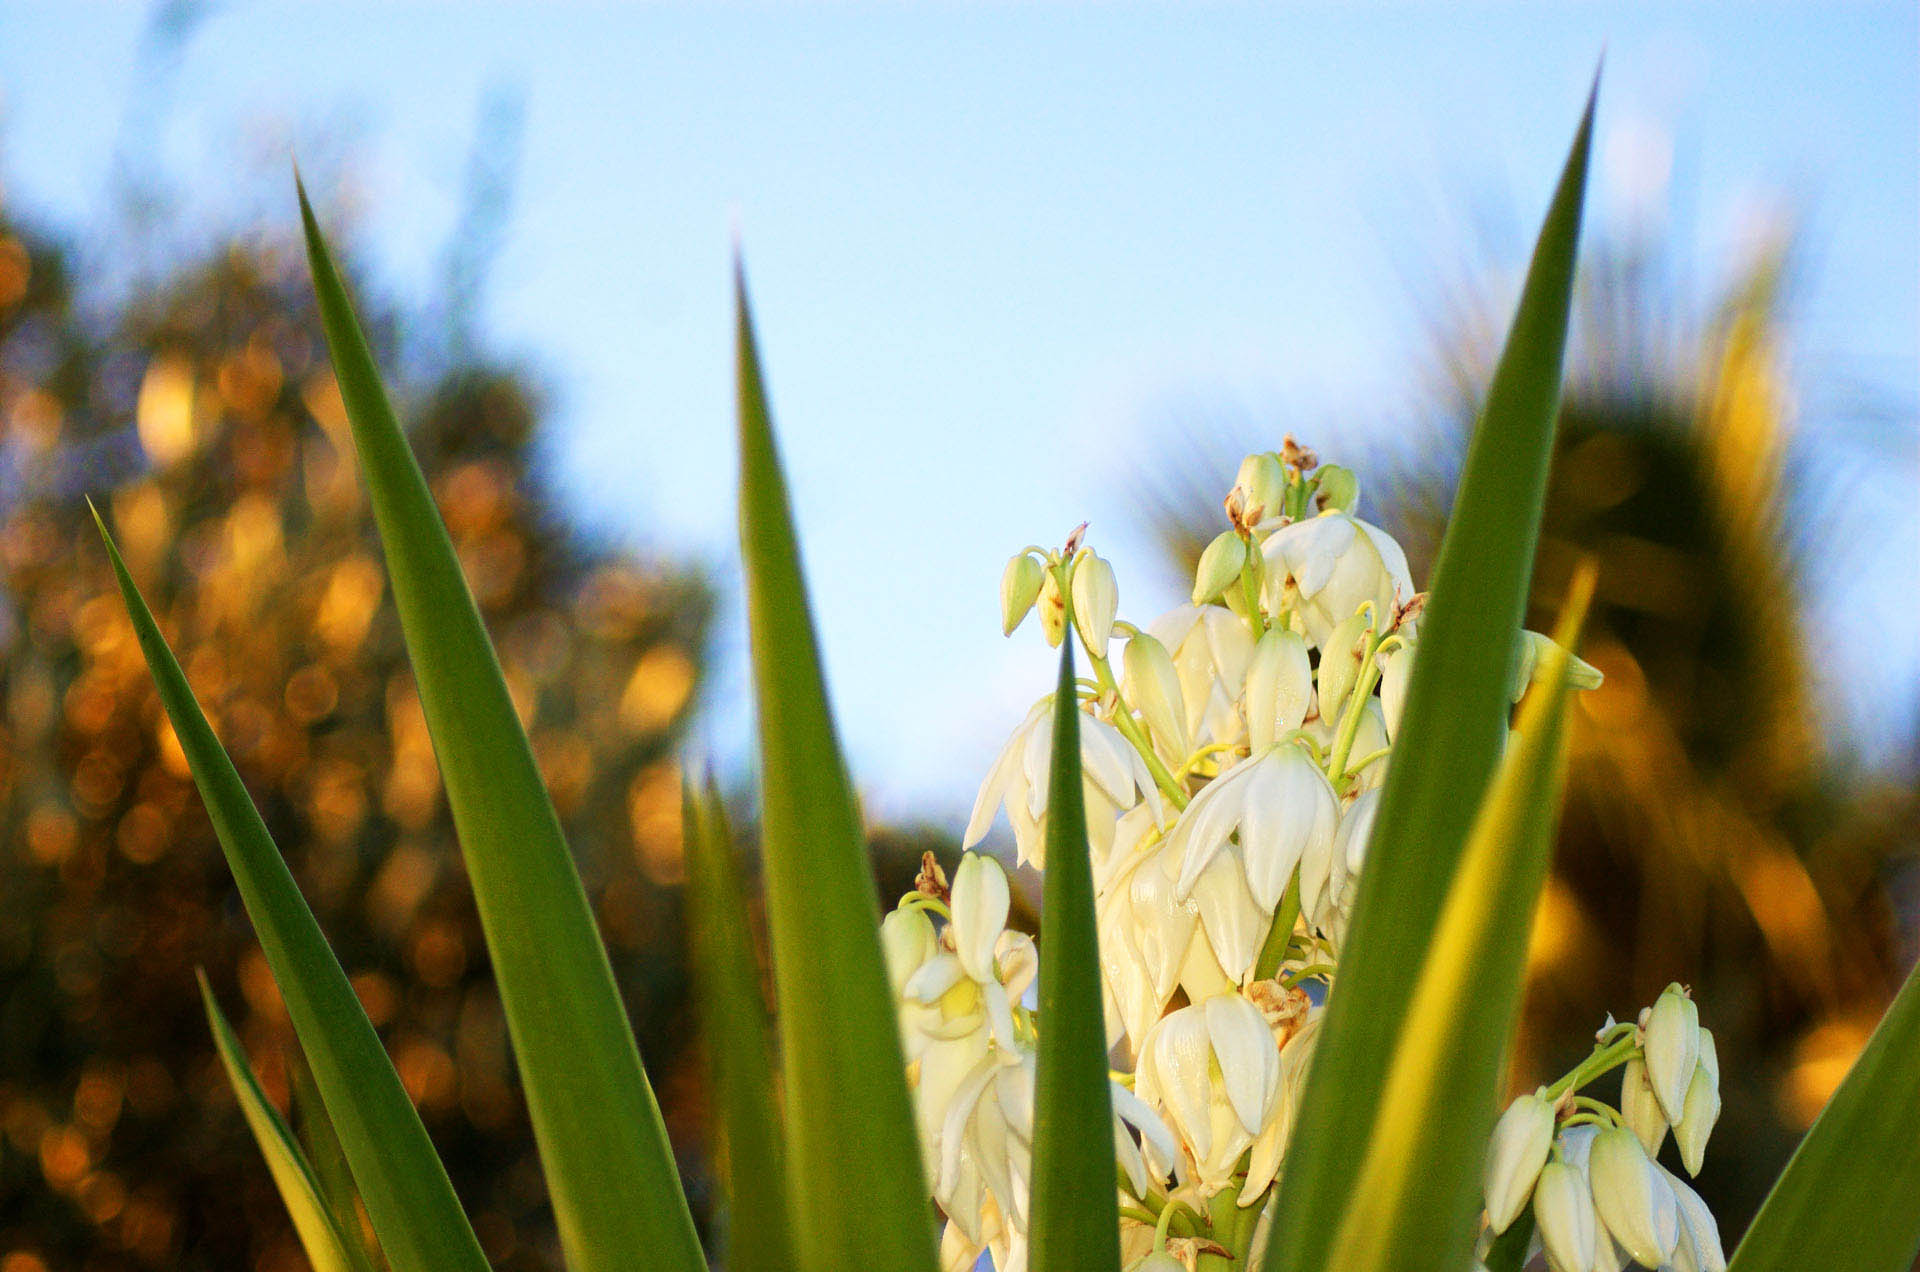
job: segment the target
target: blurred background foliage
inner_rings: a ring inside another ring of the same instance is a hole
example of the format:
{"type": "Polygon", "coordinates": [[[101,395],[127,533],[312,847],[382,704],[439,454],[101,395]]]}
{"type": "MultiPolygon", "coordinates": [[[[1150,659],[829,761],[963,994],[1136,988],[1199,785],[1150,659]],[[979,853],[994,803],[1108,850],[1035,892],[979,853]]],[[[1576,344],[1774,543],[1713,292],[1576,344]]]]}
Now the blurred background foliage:
{"type": "MultiPolygon", "coordinates": [[[[51,1268],[289,1268],[303,1265],[279,1203],[224,1089],[194,992],[193,967],[206,967],[275,1099],[286,1100],[291,1033],[112,588],[82,496],[107,503],[130,562],[433,1130],[492,1256],[503,1267],[547,1267],[548,1221],[495,994],[398,630],[297,244],[252,240],[220,245],[148,281],[97,318],[76,291],[75,254],[0,213],[0,561],[0,812],[7,843],[0,863],[0,1251],[18,1255],[6,1272],[51,1268]]],[[[688,564],[608,549],[571,530],[532,466],[542,407],[536,380],[472,342],[407,351],[398,334],[419,316],[389,307],[372,321],[423,462],[487,619],[610,943],[630,1009],[668,1108],[686,1115],[679,914],[679,788],[671,753],[700,687],[714,598],[706,577],[688,564]]]]}
{"type": "MultiPolygon", "coordinates": [[[[1819,575],[1855,569],[1877,546],[1846,507],[1860,483],[1854,457],[1800,430],[1796,404],[1818,387],[1796,382],[1789,307],[1801,256],[1784,223],[1702,293],[1687,245],[1666,234],[1605,225],[1583,260],[1557,447],[1528,625],[1549,631],[1577,559],[1595,556],[1601,576],[1582,651],[1607,680],[1580,698],[1556,862],[1538,914],[1513,1074],[1516,1091],[1550,1080],[1579,1060],[1607,1013],[1632,1013],[1674,979],[1693,986],[1723,1058],[1725,1113],[1699,1184],[1730,1237],[1742,1230],[1797,1141],[1860,1049],[1914,957],[1918,759],[1907,742],[1857,738],[1835,711],[1810,598],[1819,575]]],[[[1200,550],[1221,527],[1219,479],[1246,449],[1271,448],[1289,427],[1331,461],[1352,464],[1368,481],[1361,510],[1402,540],[1419,580],[1431,569],[1471,424],[1510,310],[1509,253],[1490,246],[1477,267],[1423,281],[1431,356],[1421,396],[1394,429],[1189,417],[1179,446],[1137,488],[1160,513],[1169,563],[1188,577],[1200,550]]]]}

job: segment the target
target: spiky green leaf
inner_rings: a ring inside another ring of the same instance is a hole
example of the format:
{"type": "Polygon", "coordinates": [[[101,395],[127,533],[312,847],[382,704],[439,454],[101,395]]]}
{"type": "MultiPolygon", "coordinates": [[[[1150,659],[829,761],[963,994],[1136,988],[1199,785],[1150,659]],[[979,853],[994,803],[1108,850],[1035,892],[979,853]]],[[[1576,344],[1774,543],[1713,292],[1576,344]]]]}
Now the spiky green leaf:
{"type": "Polygon", "coordinates": [[[484,1272],[487,1264],[422,1124],[374,1030],[232,764],[210,726],[97,511],[94,515],[139,643],[295,1029],[334,1122],[383,1251],[395,1272],[484,1272]]]}
{"type": "Polygon", "coordinates": [[[1813,1266],[1832,1272],[1906,1272],[1920,1257],[1920,971],[1912,972],[1850,1071],[1801,1142],[1734,1253],[1729,1272],[1793,1272],[1813,1266]]]}
{"type": "Polygon", "coordinates": [[[1054,712],[1041,924],[1038,1008],[1045,1025],[1038,1042],[1030,1212],[1030,1260],[1035,1272],[1107,1272],[1119,1265],[1118,1218],[1111,1105],[1093,882],[1081,770],[1078,699],[1070,640],[1063,641],[1054,712]]]}
{"type": "Polygon", "coordinates": [[[319,310],[382,544],[409,655],[492,961],[567,1264],[577,1272],[632,1268],[637,1251],[645,1251],[648,1267],[693,1272],[706,1267],[661,1117],[585,894],[493,648],[429,489],[391,409],[378,370],[303,189],[299,198],[319,310]]]}
{"type": "Polygon", "coordinates": [[[1451,1250],[1438,1244],[1440,1234],[1468,1234],[1480,1203],[1480,1166],[1494,1118],[1501,1064],[1516,1019],[1533,913],[1549,867],[1564,775],[1568,650],[1575,645],[1593,582],[1590,570],[1582,574],[1556,634],[1557,644],[1538,669],[1539,686],[1527,700],[1508,751],[1475,819],[1389,1063],[1372,1135],[1363,1153],[1357,1186],[1334,1244],[1333,1265],[1347,1272],[1385,1272],[1415,1266],[1445,1267],[1466,1262],[1468,1240],[1451,1250]]]}
{"type": "Polygon", "coordinates": [[[357,1242],[342,1231],[322,1194],[317,1178],[281,1116],[262,1092],[241,1044],[224,1017],[203,972],[199,976],[203,1000],[217,1050],[243,1114],[265,1158],[272,1177],[294,1223],[297,1234],[315,1272],[371,1272],[370,1266],[359,1251],[357,1242]]]}
{"type": "Polygon", "coordinates": [[[831,716],[785,481],[776,449],[743,278],[736,272],[741,534],[763,797],[763,849],[784,1078],[788,1156],[800,1266],[810,1272],[865,1268],[914,1272],[935,1266],[932,1226],[890,990],[878,935],[878,907],[859,817],[831,716]]]}
{"type": "MultiPolygon", "coordinates": [[[[1475,429],[1421,625],[1418,655],[1338,979],[1330,1000],[1278,1201],[1287,1222],[1273,1224],[1269,1267],[1286,1272],[1317,1272],[1324,1267],[1359,1175],[1361,1159],[1352,1146],[1371,1140],[1392,1056],[1445,898],[1455,878],[1476,809],[1494,771],[1504,737],[1508,664],[1525,607],[1551,454],[1591,138],[1594,101],[1590,98],[1542,229],[1508,336],[1475,429]]],[[[1433,1233],[1441,1248],[1459,1247],[1461,1232],[1433,1233]]]]}
{"type": "Polygon", "coordinates": [[[717,1129],[723,1146],[728,1211],[726,1265],[732,1272],[786,1272],[794,1266],[788,1189],[775,1083],[772,1041],[734,845],[719,792],[710,782],[697,793],[690,782],[683,789],[683,836],[687,866],[687,919],[698,1000],[716,1098],[717,1129]]]}

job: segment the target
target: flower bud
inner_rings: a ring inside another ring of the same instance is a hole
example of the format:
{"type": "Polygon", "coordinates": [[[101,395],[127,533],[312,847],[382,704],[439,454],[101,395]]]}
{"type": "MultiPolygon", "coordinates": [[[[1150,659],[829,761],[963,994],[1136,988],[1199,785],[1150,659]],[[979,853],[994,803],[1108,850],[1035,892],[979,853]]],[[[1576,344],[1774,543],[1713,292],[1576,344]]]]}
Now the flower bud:
{"type": "Polygon", "coordinates": [[[1637,1057],[1628,1062],[1623,1071],[1620,1107],[1624,1123],[1640,1142],[1649,1156],[1657,1156],[1666,1136],[1669,1123],[1648,1079],[1646,1065],[1637,1057]]]}
{"type": "Polygon", "coordinates": [[[1353,513],[1358,503],[1359,488],[1357,477],[1351,470],[1337,465],[1324,465],[1317,470],[1317,502],[1322,509],[1331,508],[1353,513]]]}
{"type": "Polygon", "coordinates": [[[1669,1123],[1676,1124],[1680,1121],[1687,1089],[1699,1058],[1700,1036],[1697,1007],[1678,983],[1672,983],[1661,995],[1652,1008],[1644,1033],[1644,1049],[1648,1079],[1669,1123]]]}
{"type": "Polygon", "coordinates": [[[901,992],[908,978],[936,953],[936,939],[932,924],[924,912],[918,909],[895,909],[887,914],[881,924],[881,937],[886,964],[896,994],[901,992]]]}
{"type": "Polygon", "coordinates": [[[1596,1134],[1589,1155],[1589,1174],[1596,1211],[1609,1234],[1637,1262],[1648,1268],[1659,1268],[1673,1254],[1679,1238],[1679,1219],[1675,1194],[1633,1133],[1622,1127],[1609,1127],[1596,1134]]]}
{"type": "Polygon", "coordinates": [[[1066,624],[1065,603],[1058,584],[1058,574],[1053,570],[1047,570],[1037,605],[1045,639],[1050,647],[1058,648],[1064,638],[1066,624]]]}
{"type": "Polygon", "coordinates": [[[1191,748],[1186,721],[1186,708],[1179,678],[1171,656],[1161,642],[1148,633],[1140,632],[1128,641],[1123,652],[1123,666],[1129,702],[1139,710],[1156,742],[1177,759],[1184,759],[1191,748]]]}
{"type": "Polygon", "coordinates": [[[1117,582],[1110,564],[1089,550],[1074,565],[1071,585],[1075,626],[1091,657],[1105,659],[1117,610],[1117,582]]]}
{"type": "Polygon", "coordinates": [[[1197,566],[1191,599],[1194,605],[1205,604],[1219,597],[1238,582],[1248,557],[1248,544],[1237,531],[1227,530],[1215,537],[1202,553],[1197,566]]]}
{"type": "Polygon", "coordinates": [[[1000,588],[1000,597],[1003,626],[1003,635],[1010,635],[1019,627],[1039,596],[1043,585],[1046,571],[1030,554],[1023,552],[1009,559],[1003,572],[1000,588]]]}
{"type": "Polygon", "coordinates": [[[1681,1118],[1674,1128],[1676,1143],[1680,1150],[1683,1163],[1689,1175],[1697,1176],[1702,1164],[1707,1141],[1721,1110],[1717,1056],[1711,1032],[1701,1028],[1698,1061],[1684,1099],[1681,1118]]]}
{"type": "Polygon", "coordinates": [[[1313,690],[1313,673],[1306,644],[1300,635],[1277,627],[1263,635],[1256,645],[1246,673],[1244,705],[1251,748],[1257,753],[1286,733],[1302,726],[1313,690]]]}
{"type": "Polygon", "coordinates": [[[1551,1267],[1557,1272],[1593,1272],[1596,1255],[1598,1223],[1586,1179],[1577,1168],[1562,1160],[1552,1160],[1543,1167],[1534,1190],[1533,1207],[1538,1230],[1551,1267]]]}
{"type": "Polygon", "coordinates": [[[1335,626],[1323,645],[1317,674],[1320,718],[1331,726],[1340,719],[1348,697],[1358,681],[1366,632],[1369,626],[1368,611],[1361,609],[1335,626]]]}
{"type": "Polygon", "coordinates": [[[1396,739],[1412,674],[1414,646],[1406,643],[1376,658],[1381,670],[1379,684],[1384,725],[1389,739],[1396,739]]]}
{"type": "Polygon", "coordinates": [[[1131,1268],[1129,1272],[1185,1272],[1185,1266],[1174,1256],[1165,1249],[1161,1248],[1150,1253],[1131,1268]]]}
{"type": "Polygon", "coordinates": [[[1494,1232],[1504,1232],[1525,1206],[1548,1155],[1553,1140],[1554,1120],[1553,1104],[1538,1092],[1517,1097],[1500,1118],[1490,1140],[1485,1167],[1485,1193],[1489,1225],[1494,1232]]]}
{"type": "MultiPolygon", "coordinates": [[[[1509,698],[1517,703],[1533,680],[1538,669],[1544,664],[1548,651],[1557,647],[1551,637],[1529,630],[1524,630],[1517,634],[1509,681],[1509,698]]],[[[1598,689],[1605,677],[1598,669],[1568,651],[1560,651],[1566,654],[1568,688],[1576,690],[1598,689]]]]}
{"type": "Polygon", "coordinates": [[[1244,459],[1237,474],[1235,488],[1242,493],[1242,503],[1250,523],[1281,515],[1284,511],[1288,475],[1276,454],[1269,452],[1250,455],[1244,459]]]}

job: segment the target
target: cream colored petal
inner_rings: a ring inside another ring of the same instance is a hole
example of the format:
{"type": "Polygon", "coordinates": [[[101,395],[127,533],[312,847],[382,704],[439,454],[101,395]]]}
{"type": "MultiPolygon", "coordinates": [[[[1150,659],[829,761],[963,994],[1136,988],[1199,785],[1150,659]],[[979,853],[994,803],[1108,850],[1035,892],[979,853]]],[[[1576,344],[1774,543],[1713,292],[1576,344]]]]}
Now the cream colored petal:
{"type": "Polygon", "coordinates": [[[1208,1032],[1222,1072],[1226,1093],[1235,1113],[1250,1137],[1260,1132],[1269,1117],[1279,1084],[1279,1054],[1273,1035],[1259,1009],[1240,995],[1214,997],[1204,1004],[1208,1032]]]}
{"type": "Polygon", "coordinates": [[[995,859],[976,853],[967,853],[962,858],[951,887],[952,930],[955,952],[968,975],[978,982],[993,980],[993,949],[1005,926],[1010,904],[1009,886],[1004,870],[995,859]]]}

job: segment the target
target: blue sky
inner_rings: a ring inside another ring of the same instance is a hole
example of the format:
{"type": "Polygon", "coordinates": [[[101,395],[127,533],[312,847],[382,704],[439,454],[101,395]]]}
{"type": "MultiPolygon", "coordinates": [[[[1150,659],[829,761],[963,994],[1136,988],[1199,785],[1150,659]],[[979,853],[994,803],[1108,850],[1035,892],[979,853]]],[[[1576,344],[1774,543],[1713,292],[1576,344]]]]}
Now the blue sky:
{"type": "MultiPolygon", "coordinates": [[[[1920,330],[1920,30],[1913,5],[1150,6],[695,6],[236,3],[214,12],[185,51],[166,116],[153,125],[152,166],[190,193],[182,213],[214,224],[260,213],[259,175],[304,138],[350,136],[354,200],[371,253],[399,291],[427,287],[458,206],[477,107],[491,85],[516,86],[527,106],[517,203],[486,303],[487,326],[540,365],[557,391],[553,470],[584,518],[608,533],[732,564],[727,272],[731,229],[741,233],[841,721],[863,787],[880,814],[962,811],[998,740],[1051,681],[1051,657],[1033,632],[999,638],[995,588],[1005,555],[1087,520],[1120,569],[1123,614],[1147,618],[1173,600],[1124,504],[1129,473],[1158,459],[1171,408],[1223,400],[1284,427],[1389,419],[1407,402],[1423,337],[1406,260],[1465,250],[1475,204],[1490,201],[1531,232],[1565,147],[1600,48],[1607,48],[1595,213],[1657,206],[1709,278],[1773,206],[1805,211],[1817,256],[1796,325],[1798,370],[1813,394],[1870,384],[1897,420],[1839,440],[1891,476],[1867,494],[1886,547],[1864,581],[1827,599],[1868,629],[1834,636],[1861,728],[1913,727],[1872,713],[1920,662],[1914,488],[1920,330]]],[[[110,157],[124,133],[144,6],[0,1],[0,171],[10,200],[53,218],[103,225],[110,157]]],[[[709,736],[736,755],[747,709],[735,661],[710,702],[709,736]]]]}

